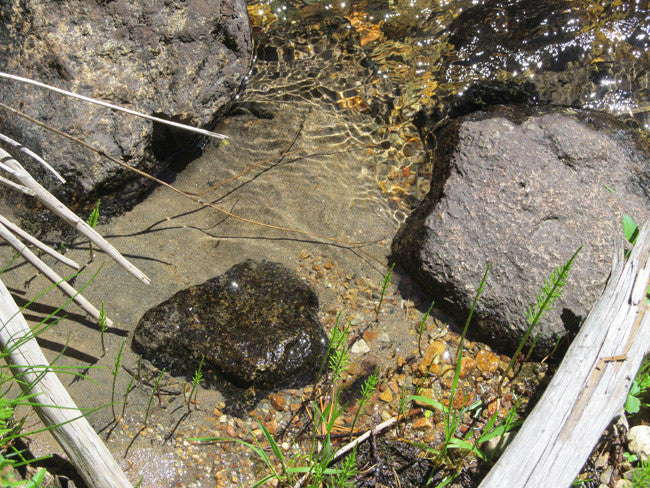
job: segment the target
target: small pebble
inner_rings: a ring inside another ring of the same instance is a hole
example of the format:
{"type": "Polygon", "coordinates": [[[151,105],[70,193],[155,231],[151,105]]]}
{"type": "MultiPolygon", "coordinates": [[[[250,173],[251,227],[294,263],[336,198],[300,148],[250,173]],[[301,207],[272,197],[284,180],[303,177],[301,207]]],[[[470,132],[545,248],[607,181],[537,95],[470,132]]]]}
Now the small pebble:
{"type": "Polygon", "coordinates": [[[631,453],[636,455],[640,459],[647,462],[650,458],[650,426],[646,425],[638,425],[630,429],[627,435],[628,448],[631,453]]]}
{"type": "Polygon", "coordinates": [[[605,452],[598,457],[594,463],[594,467],[599,469],[606,465],[607,465],[609,458],[609,453],[605,452]]]}
{"type": "Polygon", "coordinates": [[[425,417],[422,417],[413,422],[412,427],[415,430],[424,430],[430,428],[432,428],[432,425],[429,419],[425,417]]]}
{"type": "Polygon", "coordinates": [[[283,411],[286,409],[287,403],[284,395],[277,393],[278,394],[274,394],[270,395],[270,400],[271,404],[275,409],[279,411],[283,411]]]}
{"type": "MultiPolygon", "coordinates": [[[[433,398],[433,390],[429,388],[422,388],[418,396],[429,398],[433,398]]],[[[426,403],[420,400],[415,400],[415,404],[418,406],[423,407],[431,407],[431,403],[426,403]]]]}
{"type": "Polygon", "coordinates": [[[481,372],[486,373],[493,373],[497,371],[499,364],[499,358],[496,354],[483,350],[482,350],[477,353],[475,358],[476,366],[481,372]]]}
{"type": "Polygon", "coordinates": [[[364,339],[360,339],[354,343],[350,349],[351,354],[362,354],[366,353],[370,351],[370,348],[364,339]]]}
{"type": "Polygon", "coordinates": [[[391,390],[387,388],[379,395],[379,399],[387,403],[389,403],[392,401],[393,397],[391,390]]]}
{"type": "Polygon", "coordinates": [[[605,469],[601,474],[599,478],[600,483],[607,485],[609,485],[613,471],[613,466],[609,466],[605,468],[605,469]]]}
{"type": "Polygon", "coordinates": [[[384,332],[385,333],[381,333],[378,337],[378,340],[383,343],[389,343],[390,341],[390,336],[389,334],[384,332]]]}
{"type": "Polygon", "coordinates": [[[377,336],[378,335],[377,332],[371,331],[366,331],[364,332],[363,333],[363,339],[368,342],[374,340],[377,336]]]}

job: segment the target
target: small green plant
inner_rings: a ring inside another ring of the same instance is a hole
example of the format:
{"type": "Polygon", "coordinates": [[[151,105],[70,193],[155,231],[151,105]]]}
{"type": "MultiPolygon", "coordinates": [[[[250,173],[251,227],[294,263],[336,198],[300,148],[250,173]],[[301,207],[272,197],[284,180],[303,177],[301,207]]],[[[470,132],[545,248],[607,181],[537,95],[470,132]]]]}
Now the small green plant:
{"type": "Polygon", "coordinates": [[[508,364],[498,384],[498,389],[501,388],[505,379],[517,360],[521,351],[528,340],[534,328],[540,321],[544,312],[553,308],[553,304],[563,293],[573,263],[583,246],[581,245],[569,259],[566,263],[560,266],[553,271],[549,279],[541,288],[538,294],[535,305],[528,308],[527,315],[528,327],[516,350],[508,364]]]}
{"type": "Polygon", "coordinates": [[[115,361],[114,366],[112,373],[113,378],[112,382],[111,401],[111,406],[114,422],[118,420],[115,409],[115,395],[116,383],[119,372],[122,357],[123,349],[125,344],[126,338],[122,342],[115,361]]]}
{"type": "MultiPolygon", "coordinates": [[[[453,379],[448,403],[446,405],[435,399],[418,395],[411,396],[407,400],[419,402],[442,412],[444,425],[444,439],[440,449],[435,449],[425,444],[414,444],[435,457],[433,461],[435,465],[444,460],[449,460],[449,449],[465,449],[475,453],[479,457],[484,459],[483,454],[477,449],[478,442],[472,443],[466,438],[459,438],[455,435],[462,416],[468,409],[457,409],[453,406],[461,370],[464,340],[468,330],[476,305],[485,285],[490,267],[489,263],[478,288],[463,329],[459,342],[453,379]]],[[[432,472],[426,484],[431,482],[432,472]]],[[[448,480],[445,484],[452,481],[453,477],[448,480]]]]}
{"type": "MultiPolygon", "coordinates": [[[[639,229],[637,225],[633,219],[628,215],[624,214],[622,218],[622,225],[624,233],[626,239],[630,244],[635,245],[639,234],[639,229]]],[[[650,284],[646,294],[646,303],[650,305],[650,284]]],[[[629,250],[625,252],[625,259],[629,256],[630,252],[629,250]]]]}
{"type": "MultiPolygon", "coordinates": [[[[341,488],[353,487],[356,473],[356,455],[354,451],[342,462],[339,468],[330,467],[336,453],[330,436],[344,410],[339,403],[341,379],[350,362],[347,346],[350,324],[340,327],[340,313],[332,330],[328,352],[328,365],[330,370],[331,392],[328,401],[320,405],[313,403],[313,427],[310,451],[308,455],[287,459],[267,428],[258,420],[258,424],[264,438],[273,455],[273,459],[253,435],[254,444],[240,439],[210,437],[190,439],[194,441],[207,442],[235,442],[250,448],[266,465],[271,472],[251,486],[257,488],[274,479],[280,486],[304,486],[311,488],[326,486],[341,488]]],[[[371,395],[373,381],[367,381],[365,389],[368,395],[371,395]]]]}
{"type": "Polygon", "coordinates": [[[105,347],[104,335],[108,327],[107,324],[107,320],[103,301],[101,301],[101,305],[100,307],[98,324],[100,329],[102,355],[105,355],[107,351],[105,347]]]}
{"type": "Polygon", "coordinates": [[[205,357],[206,356],[202,355],[199,365],[197,369],[194,374],[192,381],[192,385],[187,398],[187,404],[188,412],[190,412],[192,403],[196,404],[196,397],[198,393],[197,387],[202,380],[203,380],[202,367],[205,357]]]}
{"type": "Polygon", "coordinates": [[[426,323],[436,301],[432,301],[431,305],[426,312],[422,317],[418,325],[417,330],[418,351],[421,357],[422,356],[421,343],[422,336],[426,329],[426,323]]]}
{"type": "Polygon", "coordinates": [[[142,360],[142,356],[139,355],[138,358],[137,375],[132,375],[123,397],[121,416],[121,418],[124,418],[129,394],[135,388],[134,385],[136,378],[140,379],[141,364],[142,360]]]}
{"type": "Polygon", "coordinates": [[[377,367],[364,383],[356,412],[351,425],[350,432],[350,437],[354,436],[354,428],[359,417],[362,414],[369,402],[370,398],[376,390],[379,379],[379,367],[377,367]]]}
{"type": "Polygon", "coordinates": [[[377,319],[378,319],[386,292],[390,284],[395,263],[393,263],[384,277],[382,281],[382,285],[381,287],[379,300],[378,304],[376,308],[376,315],[377,319]]]}
{"type": "Polygon", "coordinates": [[[356,454],[356,447],[344,460],[341,464],[340,470],[333,478],[333,487],[338,488],[352,488],[354,485],[354,479],[358,472],[356,454]]]}
{"type": "Polygon", "coordinates": [[[643,400],[648,396],[650,389],[650,358],[646,358],[642,364],[640,369],[632,383],[631,388],[626,400],[625,407],[626,412],[631,415],[638,413],[642,406],[650,408],[650,403],[643,400]]]}
{"type": "MultiPolygon", "coordinates": [[[[23,421],[13,419],[15,408],[19,406],[44,406],[33,401],[34,394],[24,394],[40,381],[41,375],[48,371],[59,373],[69,373],[82,377],[86,376],[76,372],[74,367],[55,367],[56,362],[63,352],[51,362],[49,366],[33,366],[19,374],[15,373],[14,367],[8,359],[12,353],[14,348],[18,348],[27,341],[37,336],[54,325],[58,322],[58,315],[64,307],[72,301],[72,297],[62,305],[52,312],[39,323],[31,328],[31,334],[20,338],[13,342],[10,347],[4,346],[0,351],[0,386],[1,391],[0,398],[0,486],[6,487],[35,488],[39,487],[43,482],[46,470],[41,468],[30,480],[16,481],[12,469],[23,466],[45,458],[25,460],[23,453],[15,447],[15,441],[21,437],[29,436],[32,432],[22,432],[23,421]],[[24,378],[26,374],[38,373],[36,378],[27,383],[24,378]],[[11,391],[18,385],[22,391],[17,393],[11,391]]],[[[19,310],[20,313],[47,292],[58,285],[54,284],[44,290],[19,310]]],[[[94,274],[83,287],[84,288],[95,278],[94,274]]],[[[49,430],[55,426],[50,426],[38,431],[49,430]]],[[[6,327],[3,323],[0,327],[6,327]]],[[[0,274],[7,268],[5,267],[0,274]]]]}
{"type": "MultiPolygon", "coordinates": [[[[99,210],[101,199],[98,200],[87,221],[87,224],[93,229],[97,226],[99,217],[99,210]]],[[[92,262],[94,258],[92,242],[89,240],[89,245],[90,261],[92,262]]]]}
{"type": "Polygon", "coordinates": [[[351,362],[347,346],[350,325],[349,323],[343,328],[340,327],[340,320],[341,314],[339,314],[334,327],[331,333],[330,343],[328,351],[328,361],[333,383],[334,384],[341,380],[343,374],[347,369],[351,362]]]}
{"type": "Polygon", "coordinates": [[[143,428],[147,426],[148,418],[150,411],[151,406],[154,398],[158,392],[159,384],[165,372],[165,368],[163,368],[160,373],[155,383],[151,393],[147,407],[143,424],[143,428]]]}
{"type": "Polygon", "coordinates": [[[650,461],[646,460],[639,460],[638,463],[633,472],[631,482],[631,488],[647,488],[650,484],[650,461]]]}

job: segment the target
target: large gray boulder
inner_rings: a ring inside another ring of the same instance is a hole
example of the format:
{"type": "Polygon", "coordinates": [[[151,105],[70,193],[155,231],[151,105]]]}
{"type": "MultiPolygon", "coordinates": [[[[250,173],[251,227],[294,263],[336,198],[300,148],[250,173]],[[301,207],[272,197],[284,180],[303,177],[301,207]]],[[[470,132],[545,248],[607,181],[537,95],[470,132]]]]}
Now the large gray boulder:
{"type": "MultiPolygon", "coordinates": [[[[250,29],[245,0],[128,0],[100,1],[10,0],[0,4],[0,69],[167,119],[207,128],[226,110],[244,80],[251,56],[250,29]]],[[[4,103],[19,108],[31,116],[83,140],[138,169],[156,174],[171,155],[196,145],[197,137],[186,132],[170,131],[167,127],[16,82],[3,80],[0,84],[0,97],[4,103]]],[[[50,178],[47,184],[68,202],[90,201],[120,188],[119,201],[138,196],[142,192],[144,180],[135,180],[135,174],[15,115],[0,111],[0,130],[21,141],[48,160],[70,183],[58,189],[50,178]]]]}
{"type": "Polygon", "coordinates": [[[248,260],[234,266],[223,275],[179,292],[169,299],[146,312],[136,327],[133,339],[134,350],[157,366],[175,375],[191,376],[198,367],[202,356],[206,356],[202,370],[207,383],[219,388],[226,382],[239,388],[254,387],[262,391],[268,391],[278,386],[313,379],[320,369],[328,347],[327,336],[318,319],[318,300],[313,290],[292,271],[280,264],[248,260]]]}
{"type": "Polygon", "coordinates": [[[537,358],[549,353],[560,338],[576,331],[602,290],[609,272],[615,239],[622,239],[621,217],[630,214],[638,224],[650,218],[650,159],[648,150],[610,117],[589,112],[553,111],[499,107],[490,112],[480,112],[453,120],[432,134],[437,143],[432,156],[434,167],[431,190],[423,203],[405,222],[393,242],[393,255],[442,306],[464,319],[488,263],[491,267],[485,291],[478,304],[472,330],[500,351],[513,351],[526,331],[526,308],[534,302],[540,287],[556,267],[566,262],[580,245],[584,246],[574,263],[564,295],[543,318],[535,351],[537,358]]]}

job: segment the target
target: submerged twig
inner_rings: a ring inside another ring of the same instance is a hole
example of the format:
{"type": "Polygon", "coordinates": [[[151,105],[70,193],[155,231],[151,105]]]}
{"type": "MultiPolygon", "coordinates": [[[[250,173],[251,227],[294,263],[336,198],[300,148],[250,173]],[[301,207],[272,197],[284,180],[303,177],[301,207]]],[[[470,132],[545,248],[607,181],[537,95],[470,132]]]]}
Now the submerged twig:
{"type": "Polygon", "coordinates": [[[211,208],[223,214],[236,220],[270,229],[302,235],[307,237],[319,239],[347,246],[355,249],[385,267],[385,263],[368,253],[358,248],[365,242],[351,242],[347,240],[331,237],[309,232],[265,223],[239,216],[220,207],[210,202],[205,202],[189,193],[179,189],[170,184],[151,175],[143,171],[133,167],[113,157],[80,139],[50,126],[28,115],[5,104],[0,102],[0,107],[24,118],[59,135],[75,142],[93,152],[131,171],[155,182],[179,194],[195,203],[204,207],[211,208]]]}
{"type": "Polygon", "coordinates": [[[76,270],[80,270],[80,265],[74,261],[64,256],[49,246],[48,246],[8,220],[4,216],[0,215],[0,223],[2,224],[14,234],[18,236],[22,239],[32,244],[57,260],[76,270]]]}
{"type": "MultiPolygon", "coordinates": [[[[15,249],[31,264],[51,281],[57,285],[61,290],[71,298],[84,310],[95,319],[99,320],[100,315],[100,311],[94,306],[60,276],[39,258],[21,241],[11,233],[7,227],[0,223],[0,237],[15,249]]],[[[106,319],[107,326],[112,326],[112,321],[106,319]]]]}
{"type": "Polygon", "coordinates": [[[89,239],[130,273],[146,284],[150,283],[149,278],[125,258],[107,241],[102,237],[84,221],[51,194],[41,185],[8,153],[0,148],[0,158],[3,160],[4,166],[12,170],[17,179],[26,187],[33,192],[35,196],[52,211],[89,239]]]}

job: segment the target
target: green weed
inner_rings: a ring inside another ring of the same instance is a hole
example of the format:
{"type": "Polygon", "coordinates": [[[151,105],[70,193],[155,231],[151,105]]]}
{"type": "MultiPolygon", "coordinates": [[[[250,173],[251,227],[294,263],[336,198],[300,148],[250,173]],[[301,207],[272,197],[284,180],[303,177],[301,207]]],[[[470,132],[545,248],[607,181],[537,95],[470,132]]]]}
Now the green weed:
{"type": "MultiPolygon", "coordinates": [[[[257,488],[275,479],[278,484],[289,484],[293,486],[297,483],[308,488],[318,488],[326,485],[331,487],[346,488],[353,486],[357,471],[355,450],[346,457],[338,468],[329,467],[335,459],[336,451],[331,439],[331,434],[338,424],[339,419],[345,408],[339,405],[340,391],[340,382],[350,362],[347,346],[350,325],[340,326],[340,313],[331,334],[328,356],[328,364],[330,372],[331,390],[328,401],[321,405],[313,402],[313,427],[310,451],[308,455],[296,456],[287,460],[282,450],[266,427],[258,420],[258,424],[271,455],[267,451],[253,435],[253,443],[239,439],[212,437],[196,438],[190,440],[202,442],[236,442],[249,448],[265,463],[270,473],[255,483],[251,488],[257,488]]],[[[377,370],[366,383],[364,389],[369,399],[376,385],[377,370]]],[[[365,404],[362,400],[359,405],[360,410],[365,404]]]]}
{"type": "Polygon", "coordinates": [[[379,379],[379,367],[377,367],[364,383],[356,412],[351,425],[350,432],[351,438],[354,434],[354,428],[359,417],[368,405],[370,398],[376,390],[379,379]]]}
{"type": "Polygon", "coordinates": [[[527,314],[528,328],[506,368],[498,385],[498,389],[501,388],[505,379],[517,360],[521,351],[528,340],[533,330],[541,319],[544,312],[553,308],[553,304],[562,294],[566,285],[571,267],[575,259],[583,246],[581,245],[569,259],[565,264],[560,266],[553,271],[549,279],[541,288],[538,294],[535,305],[528,308],[527,314]]]}
{"type": "Polygon", "coordinates": [[[119,369],[121,362],[123,349],[125,344],[126,338],[122,342],[115,361],[114,366],[112,373],[113,378],[112,382],[111,401],[111,408],[113,416],[114,421],[118,420],[115,410],[115,392],[117,377],[119,373],[119,369]]]}
{"type": "MultiPolygon", "coordinates": [[[[624,234],[626,239],[630,244],[635,245],[639,234],[639,229],[637,225],[633,219],[628,215],[624,214],[622,218],[622,225],[624,234]]],[[[646,304],[650,304],[650,284],[646,294],[646,304]]],[[[629,256],[630,252],[628,249],[625,253],[626,260],[629,256]]]]}
{"type": "Polygon", "coordinates": [[[160,373],[155,383],[151,393],[145,414],[144,422],[143,423],[143,427],[147,426],[148,419],[153,399],[157,395],[158,391],[159,384],[165,372],[165,368],[163,368],[160,373]]]}
{"type": "Polygon", "coordinates": [[[640,460],[638,466],[634,470],[632,477],[632,488],[647,488],[650,484],[650,461],[646,461],[640,460]]]}
{"type": "Polygon", "coordinates": [[[380,295],[378,304],[376,308],[376,315],[377,319],[378,319],[386,292],[390,284],[394,267],[395,267],[395,263],[393,263],[384,277],[382,281],[382,286],[380,291],[380,295]]]}
{"type": "Polygon", "coordinates": [[[138,359],[137,374],[132,376],[127,387],[123,397],[121,416],[121,418],[124,418],[129,394],[135,387],[133,386],[136,379],[140,380],[140,375],[142,358],[139,354],[138,359]]]}
{"type": "MultiPolygon", "coordinates": [[[[411,396],[406,400],[419,402],[440,411],[443,415],[444,429],[444,439],[441,446],[437,449],[425,444],[415,443],[414,444],[433,457],[434,466],[444,461],[452,461],[449,457],[449,449],[461,449],[473,452],[480,458],[486,459],[476,445],[486,440],[487,434],[481,437],[473,443],[469,441],[470,431],[464,438],[456,437],[456,433],[463,415],[470,408],[456,409],[453,405],[455,396],[457,392],[461,369],[464,342],[476,305],[485,285],[490,267],[489,263],[480,283],[460,338],[449,400],[446,405],[435,399],[418,395],[411,396]]],[[[438,485],[439,488],[452,481],[453,477],[438,485]]],[[[433,474],[432,472],[426,484],[430,484],[433,474]]],[[[496,416],[490,422],[494,424],[496,416]]]]}
{"type": "Polygon", "coordinates": [[[196,397],[198,393],[197,388],[198,384],[203,380],[202,370],[202,366],[205,358],[204,354],[201,359],[198,367],[194,374],[192,381],[192,385],[189,394],[187,398],[187,404],[188,412],[190,412],[191,406],[192,403],[196,404],[196,397]]]}
{"type": "MultiPolygon", "coordinates": [[[[46,470],[41,468],[30,480],[17,481],[14,476],[13,469],[25,465],[44,459],[44,458],[26,460],[22,452],[15,447],[15,442],[18,438],[55,428],[52,426],[30,432],[22,432],[23,420],[16,421],[13,417],[15,408],[19,406],[45,406],[31,401],[35,394],[23,393],[31,390],[46,372],[67,373],[86,378],[83,374],[78,373],[75,367],[55,367],[56,363],[61,356],[64,350],[53,360],[49,366],[32,366],[29,370],[19,374],[15,374],[15,368],[11,363],[4,364],[15,349],[57,324],[59,319],[57,316],[65,306],[71,302],[73,298],[69,298],[65,303],[52,312],[36,325],[31,327],[31,333],[14,341],[9,347],[4,346],[0,352],[0,359],[3,363],[0,367],[0,388],[2,392],[0,396],[0,486],[7,487],[35,488],[42,485],[46,470]],[[24,379],[24,375],[36,373],[36,377],[28,383],[24,379]],[[20,386],[22,393],[12,393],[15,386],[20,386]]],[[[41,292],[16,312],[21,313],[44,294],[58,286],[55,283],[41,292]]],[[[95,278],[94,274],[88,282],[84,284],[84,288],[95,278]]],[[[6,323],[14,318],[10,317],[6,323]]]]}
{"type": "Polygon", "coordinates": [[[646,358],[642,364],[640,369],[632,383],[631,388],[626,400],[625,407],[626,412],[631,415],[638,413],[642,406],[650,409],[650,402],[644,401],[644,397],[647,400],[650,393],[650,358],[646,358]]]}
{"type": "Polygon", "coordinates": [[[418,325],[417,330],[417,335],[418,351],[421,357],[422,356],[421,343],[422,336],[426,329],[426,322],[434,306],[435,302],[436,301],[432,301],[431,305],[421,319],[418,325]]]}
{"type": "MultiPolygon", "coordinates": [[[[87,223],[91,228],[95,229],[98,223],[99,214],[99,210],[101,199],[98,200],[87,221],[87,223]]],[[[93,248],[91,240],[89,242],[89,249],[90,257],[89,259],[91,263],[94,258],[93,248]]]]}
{"type": "Polygon", "coordinates": [[[107,329],[107,322],[106,315],[104,307],[104,303],[105,302],[101,301],[98,324],[100,329],[102,355],[105,355],[107,351],[106,352],[104,337],[105,332],[107,329]]]}

